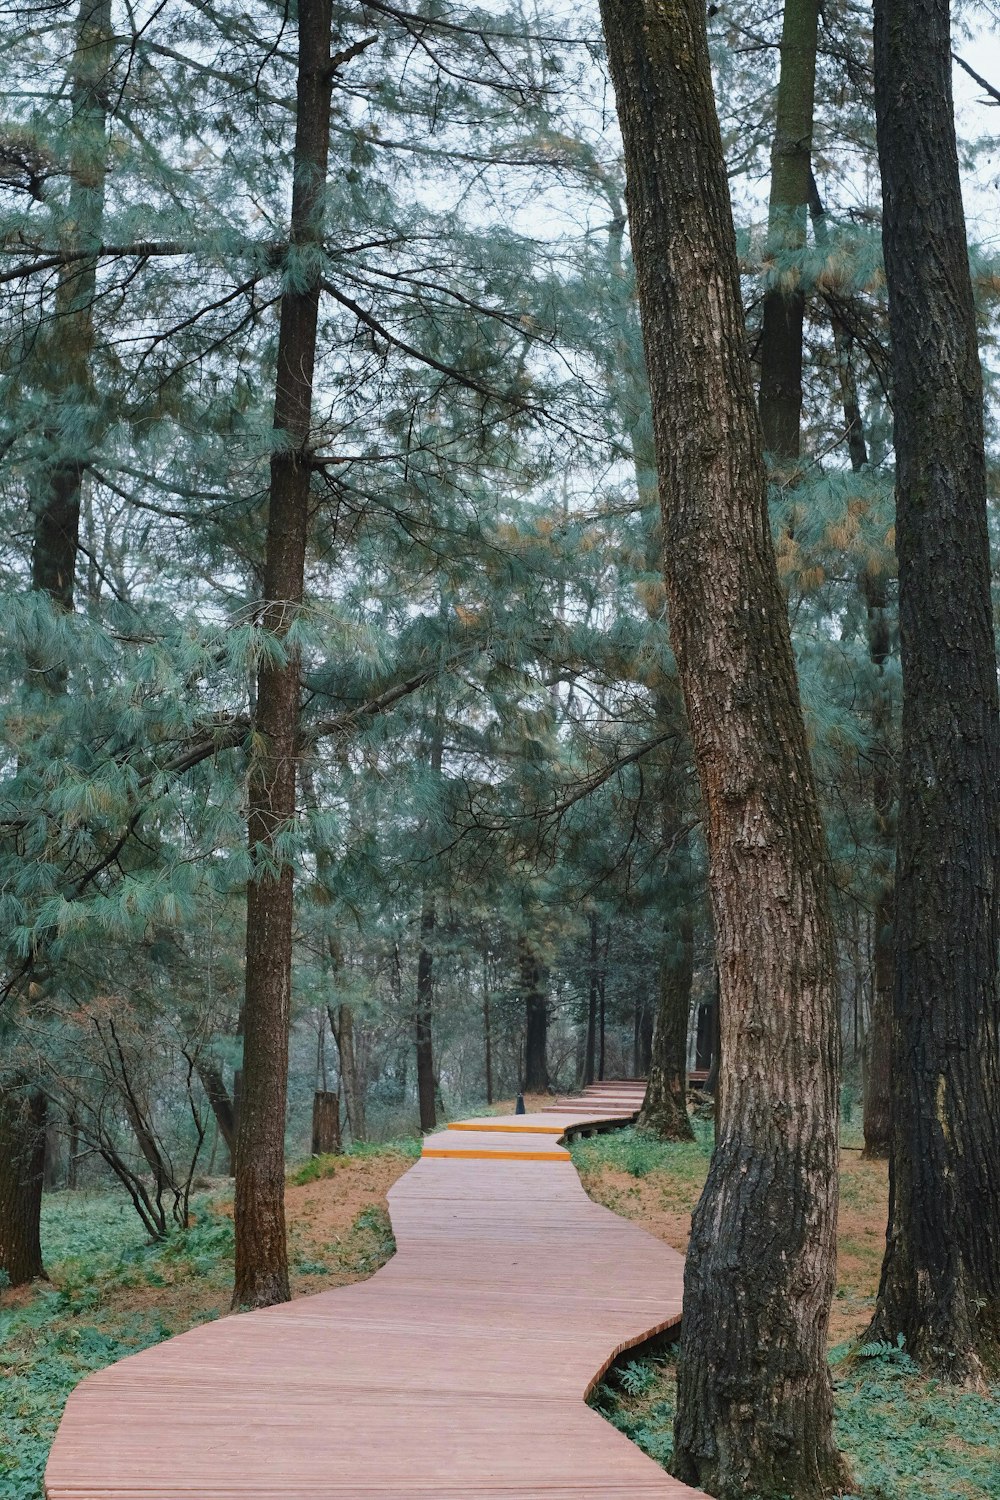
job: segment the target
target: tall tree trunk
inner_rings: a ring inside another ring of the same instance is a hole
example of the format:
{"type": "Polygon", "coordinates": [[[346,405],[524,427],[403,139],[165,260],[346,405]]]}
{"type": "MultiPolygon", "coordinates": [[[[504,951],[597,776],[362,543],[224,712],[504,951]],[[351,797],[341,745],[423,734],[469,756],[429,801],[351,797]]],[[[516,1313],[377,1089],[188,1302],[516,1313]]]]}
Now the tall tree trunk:
{"type": "Polygon", "coordinates": [[[602,968],[599,973],[598,982],[598,1050],[597,1073],[598,1081],[604,1081],[606,1068],[606,969],[602,968]]]}
{"type": "Polygon", "coordinates": [[[521,995],[525,1008],[525,1046],[524,1091],[529,1092],[543,1092],[548,1088],[547,1043],[548,1011],[545,970],[527,938],[521,937],[518,944],[521,995]]]}
{"type": "MultiPolygon", "coordinates": [[[[435,1129],[437,1121],[437,1086],[435,1074],[433,1048],[434,958],[431,945],[436,923],[436,910],[432,896],[425,890],[420,921],[420,947],[418,955],[415,1021],[415,1042],[418,1102],[421,1133],[435,1129]]],[[[444,734],[440,705],[436,704],[428,758],[430,770],[435,776],[440,777],[443,762],[444,734]]]]}
{"type": "MultiPolygon", "coordinates": [[[[58,610],[73,612],[82,482],[93,416],[92,348],[97,259],[83,253],[100,245],[107,158],[107,101],[112,53],[111,0],[80,0],[74,31],[74,48],[68,71],[71,118],[69,153],[69,195],[61,246],[76,258],[60,270],[56,286],[54,315],[42,345],[45,380],[56,419],[46,434],[48,452],[38,474],[32,501],[32,588],[47,594],[58,610]]],[[[8,1085],[0,1081],[0,1114],[3,1120],[4,1148],[21,1164],[33,1161],[35,1116],[45,1114],[45,1096],[35,1091],[26,1105],[16,1080],[12,1097],[6,1098],[8,1085]],[[15,1139],[19,1125],[27,1132],[23,1141],[15,1139]]],[[[20,1219],[27,1210],[40,1215],[42,1186],[0,1199],[0,1239],[26,1247],[19,1263],[33,1265],[40,1239],[39,1224],[27,1228],[20,1219]],[[2,1215],[8,1208],[19,1220],[5,1226],[2,1215]]],[[[66,690],[65,672],[59,668],[42,673],[40,680],[54,696],[66,690]]],[[[40,1257],[27,1279],[43,1274],[40,1257]]]]}
{"type": "Polygon", "coordinates": [[[40,1240],[40,1220],[45,1158],[46,1099],[39,1091],[26,1088],[23,1080],[13,1079],[0,1093],[0,1272],[4,1272],[9,1286],[19,1286],[45,1276],[40,1240]]]}
{"type": "Polygon", "coordinates": [[[237,1150],[234,1216],[236,1231],[234,1307],[261,1307],[289,1299],[284,1204],[284,1159],[293,925],[293,870],[275,846],[295,816],[300,664],[297,651],[286,639],[303,594],[309,503],[309,449],[321,271],[320,251],[329,144],[331,0],[299,0],[296,122],[290,240],[296,268],[295,281],[282,293],[274,416],[275,446],[271,461],[266,550],[260,623],[280,648],[280,656],[263,655],[258,677],[254,752],[249,781],[248,843],[256,868],[248,885],[243,1080],[237,1150]]]}
{"type": "Polygon", "coordinates": [[[69,1118],[67,1181],[67,1189],[76,1190],[78,1186],[79,1173],[80,1131],[75,1114],[71,1112],[69,1118]]]}
{"type": "MultiPolygon", "coordinates": [[[[819,0],[785,0],[771,165],[768,249],[780,262],[783,253],[805,246],[810,184],[819,0]]],[[[759,351],[761,375],[759,403],[764,446],[777,460],[794,465],[799,456],[802,397],[802,344],[805,298],[800,277],[773,286],[765,293],[759,351]]]]}
{"type": "Polygon", "coordinates": [[[425,900],[420,919],[421,944],[418,955],[415,1021],[416,1064],[420,1130],[425,1133],[435,1129],[437,1121],[433,1053],[432,1019],[433,1013],[433,954],[429,945],[433,940],[436,917],[433,901],[425,900]]]}
{"type": "Polygon", "coordinates": [[[594,1082],[596,1077],[597,1021],[599,967],[598,962],[598,917],[596,912],[590,912],[589,920],[588,1004],[583,1083],[588,1085],[594,1082]]]}
{"type": "Polygon", "coordinates": [[[489,980],[489,958],[488,951],[484,951],[483,958],[483,1015],[485,1080],[487,1105],[492,1105],[494,1101],[492,1025],[491,1016],[491,1002],[489,980]]]}
{"type": "MultiPolygon", "coordinates": [[[[878,675],[872,704],[870,754],[873,765],[872,799],[881,879],[874,902],[875,954],[871,1012],[865,1049],[863,1115],[864,1157],[881,1160],[889,1155],[890,1119],[894,893],[893,852],[895,833],[895,807],[893,723],[891,693],[885,669],[891,647],[888,586],[884,574],[865,567],[860,572],[858,586],[866,607],[866,631],[870,660],[878,675]]],[[[851,337],[837,311],[831,307],[830,317],[850,461],[853,472],[860,472],[868,464],[868,453],[851,353],[851,337]]],[[[821,247],[827,243],[825,212],[814,177],[810,179],[810,208],[817,244],[821,247]]]]}
{"type": "Polygon", "coordinates": [[[897,870],[889,1230],[872,1333],[894,1339],[901,1332],[913,1357],[950,1378],[977,1380],[1000,1367],[1000,1005],[998,1001],[1000,741],[987,515],[982,381],[953,116],[949,0],[876,0],[874,53],[878,144],[883,186],[883,239],[894,368],[894,424],[903,706],[897,870]]]}
{"type": "Polygon", "coordinates": [[[676,932],[665,932],[660,968],[660,989],[647,1088],[639,1120],[640,1126],[666,1140],[693,1140],[693,1131],[687,1109],[687,1037],[694,967],[694,938],[692,915],[687,907],[678,912],[676,932]]]}
{"type": "Polygon", "coordinates": [[[892,910],[886,903],[884,889],[876,900],[874,916],[875,936],[872,1002],[864,1053],[863,1118],[863,1156],[873,1161],[888,1158],[891,1141],[891,1105],[893,1054],[892,1035],[893,984],[894,966],[892,910]]]}
{"type": "Polygon", "coordinates": [[[232,1174],[232,1166],[235,1160],[236,1140],[236,1112],[224,1080],[221,1069],[213,1059],[207,1056],[198,1056],[195,1067],[207,1097],[220,1134],[224,1141],[229,1158],[228,1176],[232,1174]]]}
{"type": "Polygon", "coordinates": [[[798,1500],[828,1494],[846,1477],[832,1437],[832,1394],[825,1345],[835,1267],[839,1026],[825,845],[807,751],[788,625],[768,526],[766,474],[746,348],[728,184],[711,82],[704,5],[696,0],[661,7],[648,0],[602,0],[602,13],[624,142],[629,208],[656,436],[671,628],[705,808],[722,1005],[722,1054],[728,1060],[717,1146],[693,1223],[686,1272],[674,1472],[720,1496],[795,1494],[798,1500]]]}
{"type": "Polygon", "coordinates": [[[366,1141],[365,1087],[357,1056],[354,1012],[350,1005],[343,1003],[338,1006],[328,1008],[328,1015],[338,1050],[341,1086],[344,1097],[345,1109],[353,1143],[366,1141]]]}
{"type": "Polygon", "coordinates": [[[71,101],[70,186],[62,246],[74,258],[60,270],[55,295],[55,314],[45,344],[55,421],[46,436],[52,453],[41,474],[34,502],[32,587],[45,592],[61,609],[72,612],[79,541],[82,484],[96,418],[91,365],[94,339],[93,311],[97,280],[97,250],[101,243],[107,166],[107,129],[113,48],[111,0],[80,0],[68,81],[71,101]]]}
{"type": "Polygon", "coordinates": [[[889,602],[886,580],[865,570],[860,583],[866,606],[868,649],[877,677],[872,704],[870,754],[873,769],[872,794],[878,865],[881,877],[874,904],[875,947],[871,1013],[865,1053],[863,1115],[864,1155],[870,1159],[885,1159],[890,1149],[893,1002],[895,877],[893,867],[893,846],[896,830],[895,752],[891,692],[886,666],[890,651],[889,602]]]}

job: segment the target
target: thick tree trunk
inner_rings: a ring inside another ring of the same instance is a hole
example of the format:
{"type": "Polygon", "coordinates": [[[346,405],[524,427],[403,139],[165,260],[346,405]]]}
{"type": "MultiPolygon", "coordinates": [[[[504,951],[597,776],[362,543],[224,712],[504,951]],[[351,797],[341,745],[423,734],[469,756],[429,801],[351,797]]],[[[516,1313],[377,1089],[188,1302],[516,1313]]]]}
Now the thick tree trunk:
{"type": "Polygon", "coordinates": [[[876,115],[884,202],[883,241],[894,366],[894,419],[903,707],[897,871],[889,1228],[872,1334],[893,1339],[901,1332],[914,1358],[949,1378],[978,1380],[1000,1367],[1000,1000],[998,996],[1000,740],[987,514],[982,381],[953,116],[949,0],[875,0],[876,115]]]}
{"type": "Polygon", "coordinates": [[[285,289],[281,305],[265,564],[260,624],[282,649],[279,657],[266,653],[258,674],[254,756],[249,779],[248,843],[257,869],[248,885],[243,1084],[237,1149],[234,1216],[236,1229],[234,1306],[260,1307],[289,1299],[284,1206],[284,1157],[293,926],[293,869],[276,850],[276,843],[295,817],[296,766],[299,714],[299,658],[286,639],[303,594],[309,502],[309,448],[321,270],[319,253],[328,158],[330,107],[330,0],[299,0],[297,106],[290,241],[296,257],[296,290],[285,289]]]}
{"type": "MultiPolygon", "coordinates": [[[[812,173],[811,162],[819,0],[785,0],[771,165],[768,248],[779,260],[783,252],[804,247],[812,173]]],[[[790,283],[774,285],[765,293],[759,351],[761,375],[759,405],[765,447],[779,462],[794,463],[799,457],[802,398],[802,344],[805,298],[799,277],[790,283]]]]}
{"type": "Polygon", "coordinates": [[[521,994],[525,1007],[525,1048],[524,1091],[529,1092],[543,1092],[548,1088],[547,1047],[548,1008],[544,967],[533,950],[528,939],[522,937],[518,943],[521,994]]]}
{"type": "Polygon", "coordinates": [[[432,1022],[433,1012],[433,955],[429,945],[433,938],[435,923],[435,909],[432,902],[426,901],[422,910],[420,923],[421,943],[418,955],[417,976],[417,999],[415,1015],[415,1028],[417,1087],[420,1125],[421,1132],[426,1133],[436,1128],[437,1118],[435,1095],[432,1022]]]}
{"type": "Polygon", "coordinates": [[[42,1092],[26,1088],[22,1080],[14,1079],[0,1093],[0,1268],[9,1286],[19,1286],[45,1276],[40,1240],[40,1220],[45,1158],[46,1099],[42,1092]]]}
{"type": "Polygon", "coordinates": [[[762,447],[746,349],[728,185],[712,91],[703,3],[690,0],[663,7],[648,0],[603,0],[602,11],[624,142],[629,208],[656,436],[671,628],[704,802],[722,1003],[723,1113],[706,1189],[694,1215],[686,1272],[674,1469],[680,1478],[723,1496],[794,1494],[800,1500],[833,1492],[846,1476],[832,1438],[832,1394],[825,1344],[835,1269],[839,1032],[826,854],[799,703],[788,625],[770,537],[762,447]]]}
{"type": "Polygon", "coordinates": [[[693,1140],[693,1131],[687,1109],[687,1038],[694,967],[694,941],[692,916],[688,908],[678,912],[677,931],[666,932],[660,967],[660,990],[647,1088],[639,1121],[640,1126],[666,1140],[693,1140]]]}

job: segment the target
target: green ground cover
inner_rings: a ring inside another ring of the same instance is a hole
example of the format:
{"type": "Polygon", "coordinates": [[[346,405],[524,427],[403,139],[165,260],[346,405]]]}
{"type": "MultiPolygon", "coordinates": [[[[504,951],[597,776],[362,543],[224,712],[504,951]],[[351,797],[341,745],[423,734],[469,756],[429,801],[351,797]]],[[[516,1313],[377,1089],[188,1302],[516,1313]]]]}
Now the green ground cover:
{"type": "MultiPolygon", "coordinates": [[[[149,1245],[133,1208],[120,1192],[65,1192],[46,1195],[43,1211],[43,1252],[51,1281],[0,1295],[0,1500],[42,1500],[42,1478],[48,1451],[69,1392],[86,1374],[228,1311],[233,1275],[233,1230],[227,1186],[221,1185],[193,1200],[193,1227],[161,1244],[149,1245]]],[[[391,1225],[381,1200],[382,1178],[372,1186],[367,1174],[375,1164],[385,1177],[409,1164],[420,1143],[361,1148],[338,1159],[318,1159],[290,1174],[291,1199],[303,1183],[332,1196],[352,1196],[359,1206],[342,1228],[328,1221],[321,1236],[309,1233],[306,1218],[290,1217],[290,1259],[294,1288],[305,1292],[360,1279],[378,1269],[394,1251],[391,1225]]],[[[308,1216],[314,1215],[314,1200],[309,1199],[308,1216]]]]}
{"type": "MultiPolygon", "coordinates": [[[[838,1441],[852,1468],[856,1496],[863,1500],[1000,1500],[1000,1387],[985,1395],[922,1378],[903,1348],[860,1345],[849,1338],[831,1350],[838,1441]]],[[[573,1156],[591,1195],[675,1243],[676,1219],[690,1212],[704,1180],[711,1140],[707,1128],[700,1128],[697,1142],[669,1145],[645,1138],[634,1129],[579,1142],[572,1147],[573,1156]]],[[[853,1319],[858,1332],[869,1321],[885,1229],[884,1170],[844,1152],[837,1314],[842,1326],[853,1319]]],[[[666,1469],[672,1457],[676,1371],[675,1354],[669,1350],[652,1357],[627,1361],[613,1370],[592,1396],[594,1407],[666,1469]]]]}

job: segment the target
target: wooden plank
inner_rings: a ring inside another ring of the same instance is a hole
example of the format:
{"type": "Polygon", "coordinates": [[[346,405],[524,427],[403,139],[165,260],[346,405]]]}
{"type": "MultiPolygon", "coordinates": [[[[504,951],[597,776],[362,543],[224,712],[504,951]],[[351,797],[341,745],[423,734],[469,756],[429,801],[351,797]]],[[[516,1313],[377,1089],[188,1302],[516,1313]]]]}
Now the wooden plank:
{"type": "Polygon", "coordinates": [[[389,1192],[397,1255],[371,1280],[201,1326],[86,1378],[71,1395],[45,1471],[47,1500],[498,1500],[682,1500],[697,1493],[670,1478],[582,1401],[616,1354],[679,1319],[683,1259],[660,1241],[589,1200],[558,1140],[576,1117],[600,1126],[620,1118],[617,1100],[605,1113],[608,1090],[594,1089],[562,1111],[457,1122],[459,1128],[426,1138],[423,1157],[389,1192]]]}

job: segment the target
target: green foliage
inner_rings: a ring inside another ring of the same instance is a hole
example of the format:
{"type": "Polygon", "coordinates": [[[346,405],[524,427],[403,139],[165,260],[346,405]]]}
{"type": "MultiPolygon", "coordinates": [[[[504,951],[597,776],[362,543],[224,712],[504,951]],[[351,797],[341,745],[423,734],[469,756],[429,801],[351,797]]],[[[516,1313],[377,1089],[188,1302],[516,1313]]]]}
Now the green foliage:
{"type": "Polygon", "coordinates": [[[683,1182],[700,1184],[704,1178],[707,1161],[713,1148],[712,1125],[696,1119],[693,1123],[696,1139],[692,1142],[665,1142],[634,1127],[573,1141],[570,1148],[574,1163],[580,1171],[587,1172],[607,1166],[641,1179],[653,1172],[664,1172],[683,1182]]]}
{"type": "Polygon", "coordinates": [[[353,1143],[342,1153],[312,1157],[288,1173],[288,1181],[294,1185],[301,1185],[335,1176],[344,1163],[350,1159],[376,1159],[382,1157],[395,1157],[410,1160],[419,1159],[421,1152],[421,1142],[419,1138],[404,1138],[392,1141],[375,1143],[363,1142],[353,1143]]]}
{"type": "Polygon", "coordinates": [[[137,1220],[123,1199],[110,1194],[68,1193],[47,1196],[43,1211],[43,1249],[59,1285],[39,1288],[29,1301],[0,1310],[0,1500],[41,1500],[41,1480],[47,1453],[67,1397],[77,1382],[89,1373],[176,1333],[155,1310],[115,1311],[109,1294],[133,1287],[168,1285],[180,1275],[225,1281],[230,1275],[233,1224],[225,1216],[212,1213],[204,1201],[196,1203],[197,1224],[154,1247],[145,1243],[137,1220]]]}
{"type": "MultiPolygon", "coordinates": [[[[848,1375],[839,1374],[844,1365],[834,1352],[836,1437],[853,1470],[857,1500],[1000,1500],[1000,1387],[986,1395],[919,1378],[901,1344],[884,1343],[853,1351],[856,1357],[848,1375]]],[[[590,1399],[596,1409],[665,1469],[670,1467],[676,1394],[676,1362],[672,1354],[614,1366],[590,1399]]]]}

